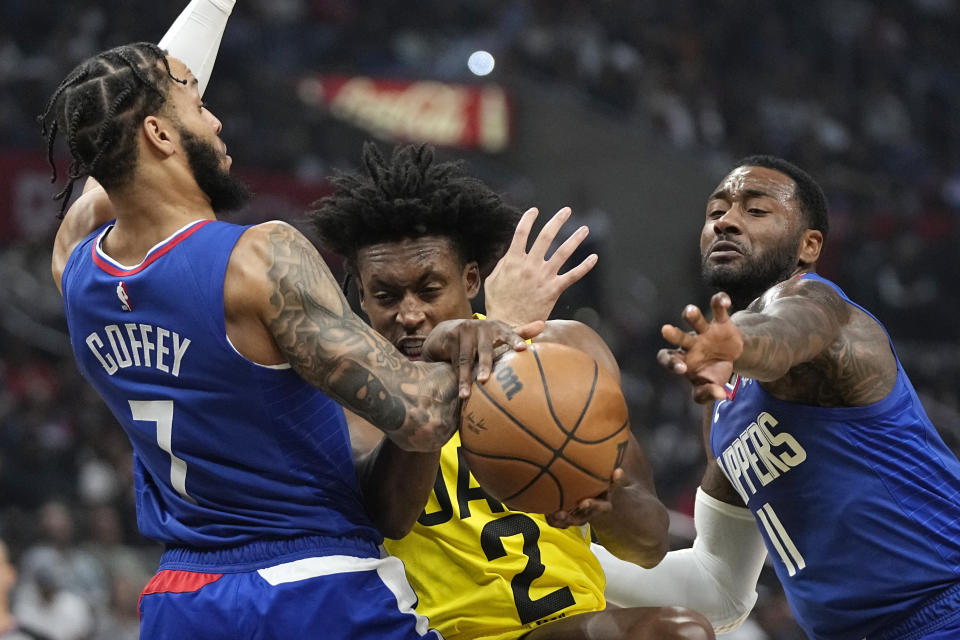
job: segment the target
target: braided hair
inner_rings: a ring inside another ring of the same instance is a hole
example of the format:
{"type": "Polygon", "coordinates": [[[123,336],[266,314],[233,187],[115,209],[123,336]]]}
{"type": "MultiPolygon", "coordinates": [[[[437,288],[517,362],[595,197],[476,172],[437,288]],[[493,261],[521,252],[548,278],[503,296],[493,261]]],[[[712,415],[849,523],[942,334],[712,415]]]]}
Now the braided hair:
{"type": "Polygon", "coordinates": [[[68,184],[53,199],[62,201],[59,217],[63,217],[76,180],[87,176],[94,177],[107,189],[122,186],[132,177],[137,158],[136,131],[146,116],[158,112],[165,103],[170,80],[186,85],[186,80],[173,77],[165,51],[150,43],[135,43],[114,48],[92,57],[78,65],[59,86],[48,101],[43,112],[37,119],[47,143],[47,156],[52,172],[51,183],[57,180],[57,169],[53,154],[56,137],[62,131],[70,152],[71,160],[67,170],[68,184]]]}
{"type": "Polygon", "coordinates": [[[338,172],[333,179],[334,192],[311,205],[308,214],[322,246],[346,259],[349,271],[355,269],[357,250],[376,244],[430,236],[442,236],[450,239],[459,252],[462,265],[476,260],[482,274],[486,274],[506,249],[521,214],[518,210],[503,203],[501,197],[480,180],[462,175],[462,162],[437,162],[433,147],[426,144],[397,146],[388,161],[373,143],[366,142],[361,153],[362,170],[354,173],[338,172]]]}

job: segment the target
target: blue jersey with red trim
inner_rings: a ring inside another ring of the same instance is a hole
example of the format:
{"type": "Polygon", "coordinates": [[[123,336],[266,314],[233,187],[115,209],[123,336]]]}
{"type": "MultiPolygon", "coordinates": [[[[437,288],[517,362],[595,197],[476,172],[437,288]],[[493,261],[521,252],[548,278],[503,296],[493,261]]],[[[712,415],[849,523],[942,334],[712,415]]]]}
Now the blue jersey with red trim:
{"type": "Polygon", "coordinates": [[[224,277],[230,255],[245,227],[207,220],[192,223],[152,249],[141,264],[130,269],[114,262],[99,248],[110,224],[85,239],[72,253],[62,275],[62,289],[72,345],[80,371],[104,399],[133,444],[138,522],[142,534],[168,544],[204,548],[231,546],[264,539],[311,535],[363,537],[377,544],[382,539],[366,515],[360,499],[345,418],[340,406],[300,378],[288,365],[264,366],[250,362],[235,350],[226,336],[223,296],[224,277]]]}
{"type": "MultiPolygon", "coordinates": [[[[860,640],[905,617],[960,580],[960,465],[931,424],[898,359],[895,388],[882,401],[863,407],[827,408],[792,403],[771,397],[757,381],[739,377],[728,389],[728,399],[715,403],[710,440],[717,461],[754,514],[797,621],[813,639],[860,640]]],[[[836,285],[814,274],[803,275],[832,286],[849,303],[854,305],[836,285]]]]}

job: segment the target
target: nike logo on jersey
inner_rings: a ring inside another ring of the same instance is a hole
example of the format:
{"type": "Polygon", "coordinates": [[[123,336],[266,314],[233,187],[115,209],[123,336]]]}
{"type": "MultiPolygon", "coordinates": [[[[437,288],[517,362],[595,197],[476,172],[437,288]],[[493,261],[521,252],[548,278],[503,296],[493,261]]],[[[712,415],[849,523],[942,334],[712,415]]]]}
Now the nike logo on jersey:
{"type": "Polygon", "coordinates": [[[121,311],[132,311],[132,307],[128,293],[124,282],[120,281],[116,288],[116,292],[121,304],[121,311]]]}
{"type": "Polygon", "coordinates": [[[150,367],[179,378],[181,366],[191,340],[165,328],[142,323],[126,323],[122,325],[106,325],[102,331],[104,338],[96,331],[86,337],[85,342],[108,375],[112,376],[120,370],[130,367],[150,367]]]}
{"type": "Polygon", "coordinates": [[[717,460],[729,480],[748,506],[750,497],[757,493],[757,487],[766,486],[782,475],[805,461],[807,456],[805,450],[793,436],[786,432],[773,433],[779,423],[771,414],[764,412],[727,446],[717,460]]]}

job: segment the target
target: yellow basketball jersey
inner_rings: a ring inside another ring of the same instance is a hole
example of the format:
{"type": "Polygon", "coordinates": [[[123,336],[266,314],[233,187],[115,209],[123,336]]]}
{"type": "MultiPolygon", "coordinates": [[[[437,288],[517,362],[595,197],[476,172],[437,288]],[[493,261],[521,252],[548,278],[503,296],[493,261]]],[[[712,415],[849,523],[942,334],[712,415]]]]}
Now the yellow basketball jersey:
{"type": "Polygon", "coordinates": [[[384,542],[389,552],[404,561],[409,579],[419,598],[417,612],[428,617],[431,625],[450,640],[505,639],[516,638],[541,624],[574,614],[605,609],[603,572],[591,551],[588,527],[553,528],[542,515],[511,511],[485,493],[469,471],[460,448],[459,433],[442,448],[440,470],[428,503],[413,529],[404,539],[384,542]]]}

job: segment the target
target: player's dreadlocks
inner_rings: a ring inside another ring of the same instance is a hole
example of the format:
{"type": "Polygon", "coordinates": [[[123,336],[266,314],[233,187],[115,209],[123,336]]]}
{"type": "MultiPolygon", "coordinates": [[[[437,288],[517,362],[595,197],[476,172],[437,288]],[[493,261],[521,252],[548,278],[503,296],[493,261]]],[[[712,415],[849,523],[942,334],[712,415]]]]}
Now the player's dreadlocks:
{"type": "Polygon", "coordinates": [[[62,130],[71,154],[71,161],[67,170],[68,184],[53,199],[62,200],[60,213],[63,217],[77,179],[87,176],[95,178],[106,188],[121,186],[131,177],[136,163],[136,131],[143,118],[158,111],[165,102],[170,79],[185,85],[185,80],[175,78],[171,73],[169,63],[163,50],[151,43],[136,43],[118,47],[99,54],[78,65],[59,86],[47,103],[44,113],[37,118],[46,141],[53,182],[57,180],[57,169],[53,156],[53,149],[58,132],[62,130]]]}
{"type": "Polygon", "coordinates": [[[429,236],[442,236],[450,238],[459,251],[463,264],[476,260],[482,274],[487,273],[506,249],[520,216],[519,211],[503,203],[500,196],[479,180],[462,174],[462,162],[435,162],[434,149],[427,144],[396,146],[388,162],[374,144],[369,142],[364,145],[361,158],[364,170],[353,173],[339,172],[333,180],[335,192],[311,205],[309,214],[322,246],[347,259],[349,271],[355,268],[357,250],[375,244],[429,236]]]}

